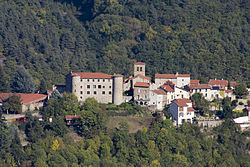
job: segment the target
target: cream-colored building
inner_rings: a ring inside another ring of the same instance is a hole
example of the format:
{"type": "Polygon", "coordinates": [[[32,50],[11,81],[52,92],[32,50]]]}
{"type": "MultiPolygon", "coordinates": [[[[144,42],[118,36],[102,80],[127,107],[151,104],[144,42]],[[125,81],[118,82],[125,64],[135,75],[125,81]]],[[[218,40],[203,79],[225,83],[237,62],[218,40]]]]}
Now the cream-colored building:
{"type": "Polygon", "coordinates": [[[193,120],[195,116],[194,109],[192,106],[192,104],[191,100],[187,99],[175,99],[170,105],[169,109],[171,116],[172,114],[172,119],[177,126],[179,126],[184,123],[186,122],[193,123],[193,120]]]}
{"type": "Polygon", "coordinates": [[[178,87],[182,88],[187,85],[190,85],[190,74],[181,74],[175,73],[177,74],[155,74],[155,83],[157,87],[159,87],[164,84],[168,81],[170,81],[178,87]]]}
{"type": "Polygon", "coordinates": [[[163,110],[164,108],[167,104],[167,93],[164,91],[160,89],[155,89],[157,90],[150,90],[149,94],[150,98],[148,99],[150,99],[149,103],[149,107],[151,107],[151,109],[156,110],[163,110]]]}
{"type": "Polygon", "coordinates": [[[80,102],[84,102],[87,98],[94,98],[100,103],[113,103],[117,105],[121,104],[123,101],[123,76],[121,75],[110,75],[102,73],[88,73],[74,72],[70,72],[72,73],[68,74],[67,79],[66,89],[70,92],[74,93],[77,97],[80,102]]]}

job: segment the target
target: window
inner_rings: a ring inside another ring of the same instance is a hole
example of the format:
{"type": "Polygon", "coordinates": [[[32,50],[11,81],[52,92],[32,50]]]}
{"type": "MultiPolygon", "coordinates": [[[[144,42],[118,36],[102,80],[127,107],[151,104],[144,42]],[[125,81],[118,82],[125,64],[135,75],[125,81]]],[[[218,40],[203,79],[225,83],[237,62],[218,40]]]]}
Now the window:
{"type": "Polygon", "coordinates": [[[101,85],[98,85],[99,90],[101,87],[101,85]]]}
{"type": "Polygon", "coordinates": [[[182,123],[185,123],[185,119],[182,119],[182,123]]]}
{"type": "Polygon", "coordinates": [[[76,88],[75,91],[76,93],[76,88]]]}
{"type": "Polygon", "coordinates": [[[140,71],[142,71],[142,67],[140,67],[140,71]]]}
{"type": "Polygon", "coordinates": [[[145,97],[144,95],[145,99],[147,98],[146,94],[145,97]]]}
{"type": "Polygon", "coordinates": [[[110,79],[108,79],[108,82],[110,82],[110,79]]]}
{"type": "Polygon", "coordinates": [[[105,91],[102,91],[103,96],[105,93],[105,91]]]}
{"type": "Polygon", "coordinates": [[[96,80],[93,79],[92,81],[94,82],[96,80]]]}
{"type": "Polygon", "coordinates": [[[95,96],[97,93],[95,90],[94,92],[95,96]]]}
{"type": "Polygon", "coordinates": [[[90,85],[87,85],[88,90],[90,87],[90,85]]]}
{"type": "Polygon", "coordinates": [[[87,79],[87,82],[89,82],[89,79],[87,79]]]}
{"type": "Polygon", "coordinates": [[[173,95],[171,95],[171,99],[173,99],[173,95]]]}
{"type": "Polygon", "coordinates": [[[103,79],[103,82],[105,82],[105,79],[103,79]]]}
{"type": "Polygon", "coordinates": [[[184,98],[183,94],[182,97],[183,98],[184,98]]]}
{"type": "Polygon", "coordinates": [[[80,96],[80,99],[82,99],[82,96],[80,96]]]}
{"type": "Polygon", "coordinates": [[[110,90],[109,92],[110,96],[112,93],[110,90]]]}
{"type": "Polygon", "coordinates": [[[139,71],[139,67],[137,67],[137,71],[139,71]]]}
{"type": "Polygon", "coordinates": [[[183,117],[183,112],[180,112],[179,115],[179,117],[183,117]]]}
{"type": "Polygon", "coordinates": [[[82,88],[82,86],[79,87],[82,88]]]}
{"type": "Polygon", "coordinates": [[[207,89],[204,90],[207,92],[207,89]]]}
{"type": "Polygon", "coordinates": [[[87,94],[90,94],[90,91],[87,91],[87,94]]]}
{"type": "Polygon", "coordinates": [[[138,89],[138,93],[140,93],[140,89],[138,89]]]}
{"type": "Polygon", "coordinates": [[[105,86],[102,87],[105,88],[105,86]]]}
{"type": "Polygon", "coordinates": [[[201,88],[200,91],[201,93],[201,88]]]}
{"type": "Polygon", "coordinates": [[[190,112],[187,112],[187,115],[191,115],[190,112]]]}
{"type": "Polygon", "coordinates": [[[108,87],[111,88],[111,86],[108,87]]]}
{"type": "Polygon", "coordinates": [[[93,85],[93,88],[96,88],[96,85],[93,85]]]}
{"type": "Polygon", "coordinates": [[[184,81],[184,79],[181,80],[184,81]]]}
{"type": "Polygon", "coordinates": [[[100,82],[100,79],[98,79],[98,82],[100,82]]]}
{"type": "Polygon", "coordinates": [[[83,94],[83,91],[80,91],[80,94],[83,94]]]}
{"type": "Polygon", "coordinates": [[[205,97],[207,97],[207,93],[206,92],[205,97]]]}

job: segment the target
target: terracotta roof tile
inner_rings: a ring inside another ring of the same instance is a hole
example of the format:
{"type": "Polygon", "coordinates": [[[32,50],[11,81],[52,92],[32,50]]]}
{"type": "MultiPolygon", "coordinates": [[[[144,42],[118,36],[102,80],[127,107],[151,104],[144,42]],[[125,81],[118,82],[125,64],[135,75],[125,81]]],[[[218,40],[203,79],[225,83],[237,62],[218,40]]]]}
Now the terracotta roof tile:
{"type": "Polygon", "coordinates": [[[39,102],[37,101],[43,100],[47,98],[47,95],[41,94],[32,94],[28,93],[30,94],[26,93],[0,93],[0,102],[2,102],[4,98],[7,98],[11,96],[16,95],[20,96],[21,100],[21,103],[24,104],[28,104],[34,102],[39,102]]]}
{"type": "Polygon", "coordinates": [[[150,86],[149,83],[139,82],[137,82],[133,85],[136,87],[149,87],[150,86]]]}
{"type": "Polygon", "coordinates": [[[139,77],[145,79],[149,81],[151,80],[150,77],[147,77],[140,74],[139,74],[135,76],[127,79],[128,80],[133,80],[135,78],[139,77]]]}
{"type": "Polygon", "coordinates": [[[68,120],[76,119],[80,117],[79,115],[67,115],[66,114],[65,119],[68,120]]]}
{"type": "Polygon", "coordinates": [[[155,78],[159,78],[168,79],[175,79],[176,78],[175,74],[157,74],[159,73],[155,74],[155,78]]]}
{"type": "Polygon", "coordinates": [[[191,86],[193,84],[199,84],[200,80],[192,80],[191,78],[190,82],[191,86]]]}
{"type": "Polygon", "coordinates": [[[225,90],[226,93],[228,93],[232,92],[232,90],[225,90]]]}
{"type": "Polygon", "coordinates": [[[145,63],[143,62],[136,62],[135,65],[145,65],[145,63]]]}
{"type": "Polygon", "coordinates": [[[207,84],[214,86],[222,86],[227,87],[228,83],[227,80],[218,80],[210,79],[209,83],[207,84]]]}
{"type": "Polygon", "coordinates": [[[158,94],[167,95],[167,93],[159,89],[155,89],[157,90],[152,90],[154,93],[158,94]]]}
{"type": "Polygon", "coordinates": [[[188,107],[187,110],[188,111],[194,111],[196,110],[192,107],[188,107]]]}
{"type": "Polygon", "coordinates": [[[178,74],[177,77],[190,77],[190,74],[178,74]]]}
{"type": "Polygon", "coordinates": [[[189,86],[191,90],[192,89],[211,89],[211,86],[208,84],[199,84],[195,85],[191,85],[189,86]]]}
{"type": "Polygon", "coordinates": [[[176,105],[180,107],[181,106],[188,106],[187,103],[192,103],[191,100],[183,98],[184,99],[177,99],[173,101],[176,105]]]}
{"type": "Polygon", "coordinates": [[[163,85],[159,87],[161,87],[161,88],[168,92],[174,92],[174,89],[169,85],[163,85]]]}
{"type": "Polygon", "coordinates": [[[112,77],[112,75],[110,75],[102,73],[87,73],[75,72],[71,72],[71,75],[74,76],[80,76],[80,78],[85,79],[98,79],[96,78],[105,79],[111,79],[112,77]]]}

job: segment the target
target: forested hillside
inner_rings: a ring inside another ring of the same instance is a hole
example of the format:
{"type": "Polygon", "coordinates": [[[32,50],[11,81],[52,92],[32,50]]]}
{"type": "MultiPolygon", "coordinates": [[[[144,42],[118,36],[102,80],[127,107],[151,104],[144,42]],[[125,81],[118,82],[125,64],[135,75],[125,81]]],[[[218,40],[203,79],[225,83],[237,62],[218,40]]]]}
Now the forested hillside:
{"type": "Polygon", "coordinates": [[[118,107],[113,105],[98,104],[96,100],[92,99],[87,99],[83,106],[79,105],[77,98],[72,94],[65,94],[62,98],[58,99],[52,98],[47,102],[46,106],[42,112],[44,121],[39,121],[36,117],[32,117],[30,112],[26,114],[26,122],[16,122],[9,126],[0,118],[0,162],[1,166],[44,167],[115,167],[174,167],[249,167],[250,164],[249,151],[250,142],[249,141],[250,131],[241,132],[239,125],[230,120],[226,120],[219,126],[209,131],[201,131],[197,124],[184,123],[181,127],[177,128],[173,125],[172,120],[164,120],[152,121],[151,125],[140,130],[135,133],[128,133],[129,125],[125,122],[121,122],[119,127],[108,132],[105,121],[108,116],[112,119],[112,106],[120,109],[123,114],[135,114],[138,116],[142,112],[141,107],[133,104],[124,103],[118,107]],[[74,127],[68,128],[64,120],[66,114],[76,114],[80,117],[72,123],[74,127]],[[19,138],[20,131],[26,134],[28,143],[25,147],[21,147],[21,142],[19,138]],[[53,118],[52,122],[47,121],[49,117],[53,118]]]}
{"type": "Polygon", "coordinates": [[[147,63],[147,75],[152,76],[155,72],[164,73],[191,73],[194,79],[203,76],[207,79],[212,77],[234,80],[249,82],[250,74],[249,66],[250,62],[249,30],[249,0],[234,0],[230,1],[220,0],[171,0],[167,1],[163,0],[81,0],[0,0],[0,60],[6,58],[4,71],[10,83],[17,65],[24,65],[35,79],[38,86],[43,79],[47,85],[54,83],[63,85],[65,76],[70,70],[81,71],[97,71],[109,73],[119,73],[129,76],[134,61],[142,61],[147,63]]]}

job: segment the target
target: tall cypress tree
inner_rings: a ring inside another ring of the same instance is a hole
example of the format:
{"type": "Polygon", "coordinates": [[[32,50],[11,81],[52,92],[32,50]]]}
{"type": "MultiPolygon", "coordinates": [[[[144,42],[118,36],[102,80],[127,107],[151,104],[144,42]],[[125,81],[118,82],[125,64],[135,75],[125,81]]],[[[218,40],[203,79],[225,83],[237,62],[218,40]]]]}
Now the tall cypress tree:
{"type": "Polygon", "coordinates": [[[37,87],[32,77],[28,71],[22,66],[19,66],[15,74],[13,81],[11,85],[12,91],[18,93],[34,93],[37,87]]]}
{"type": "Polygon", "coordinates": [[[0,77],[1,75],[0,80],[0,92],[8,92],[10,91],[10,87],[9,78],[7,74],[6,74],[4,69],[2,65],[0,65],[0,77]]]}

